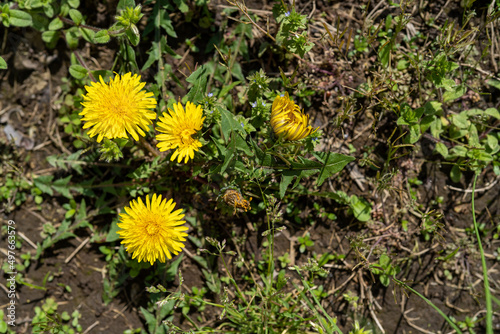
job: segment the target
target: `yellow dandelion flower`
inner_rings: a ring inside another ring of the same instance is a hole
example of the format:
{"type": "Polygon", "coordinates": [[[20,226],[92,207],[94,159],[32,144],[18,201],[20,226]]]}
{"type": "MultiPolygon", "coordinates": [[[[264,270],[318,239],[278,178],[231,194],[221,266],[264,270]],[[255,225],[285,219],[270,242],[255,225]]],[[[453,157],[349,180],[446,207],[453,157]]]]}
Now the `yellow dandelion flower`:
{"type": "Polygon", "coordinates": [[[140,82],[140,76],[134,74],[128,73],[121,76],[117,75],[106,84],[100,76],[99,82],[92,82],[90,86],[85,86],[87,94],[83,96],[83,110],[79,115],[83,116],[82,121],[86,122],[82,129],[92,128],[88,131],[88,136],[93,137],[97,135],[97,142],[101,142],[103,138],[113,139],[116,138],[127,138],[127,132],[136,140],[140,140],[138,135],[145,136],[144,130],[148,131],[148,125],[152,124],[151,120],[156,118],[156,113],[150,109],[155,108],[157,103],[153,97],[154,93],[143,91],[145,84],[140,82]]]}
{"type": "Polygon", "coordinates": [[[163,117],[160,116],[156,127],[158,131],[163,133],[156,136],[158,143],[157,145],[160,151],[164,151],[177,148],[171,157],[171,161],[177,160],[180,163],[183,158],[185,163],[194,158],[194,152],[198,150],[203,144],[192,136],[201,130],[205,117],[202,117],[203,110],[201,106],[197,106],[190,102],[187,102],[185,110],[180,102],[173,105],[174,111],[168,109],[168,113],[163,113],[163,117]]]}
{"type": "Polygon", "coordinates": [[[274,101],[272,106],[271,121],[271,125],[275,134],[286,140],[294,141],[302,139],[315,132],[318,128],[314,129],[308,125],[309,121],[309,116],[303,113],[298,105],[294,103],[294,101],[290,99],[287,92],[283,95],[277,96],[274,101]]]}
{"type": "Polygon", "coordinates": [[[176,205],[171,198],[168,202],[159,195],[153,194],[151,199],[146,196],[145,205],[140,197],[137,201],[133,200],[129,203],[130,207],[125,207],[125,213],[120,214],[120,221],[122,222],[117,224],[120,229],[117,233],[123,239],[121,243],[125,245],[127,252],[132,254],[133,259],[138,258],[138,262],[144,261],[152,264],[157,260],[163,263],[165,262],[165,256],[169,259],[173,258],[171,252],[175,255],[182,251],[187,233],[182,232],[189,229],[185,226],[180,226],[185,222],[181,220],[184,216],[181,209],[172,212],[176,205]]]}

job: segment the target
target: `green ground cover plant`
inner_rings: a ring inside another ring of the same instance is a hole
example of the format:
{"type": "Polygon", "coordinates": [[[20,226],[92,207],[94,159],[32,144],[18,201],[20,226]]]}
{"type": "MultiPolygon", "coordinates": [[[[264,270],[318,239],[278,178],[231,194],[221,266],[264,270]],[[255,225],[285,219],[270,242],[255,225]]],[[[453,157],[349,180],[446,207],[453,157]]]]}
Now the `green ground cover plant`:
{"type": "Polygon", "coordinates": [[[3,129],[0,189],[2,224],[4,291],[15,290],[2,305],[18,301],[14,324],[7,308],[0,311],[0,333],[407,333],[493,333],[500,330],[499,270],[500,88],[499,1],[439,1],[439,5],[410,0],[369,2],[300,1],[251,1],[167,0],[151,1],[17,0],[0,6],[4,40],[0,64],[3,74],[2,93],[6,97],[0,116],[3,129]],[[15,39],[15,52],[4,52],[15,39]]]}

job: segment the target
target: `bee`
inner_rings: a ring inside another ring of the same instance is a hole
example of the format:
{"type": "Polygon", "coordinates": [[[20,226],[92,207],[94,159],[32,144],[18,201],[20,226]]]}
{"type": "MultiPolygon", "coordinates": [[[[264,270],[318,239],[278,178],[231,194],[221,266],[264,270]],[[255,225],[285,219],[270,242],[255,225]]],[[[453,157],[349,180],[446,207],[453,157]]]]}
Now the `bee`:
{"type": "Polygon", "coordinates": [[[235,189],[228,188],[224,190],[221,191],[225,191],[224,192],[222,196],[222,200],[228,205],[233,207],[234,209],[234,214],[235,214],[238,208],[243,209],[246,213],[246,211],[250,210],[251,206],[250,207],[250,202],[252,199],[251,197],[249,201],[245,199],[244,198],[241,194],[239,190],[235,189]]]}

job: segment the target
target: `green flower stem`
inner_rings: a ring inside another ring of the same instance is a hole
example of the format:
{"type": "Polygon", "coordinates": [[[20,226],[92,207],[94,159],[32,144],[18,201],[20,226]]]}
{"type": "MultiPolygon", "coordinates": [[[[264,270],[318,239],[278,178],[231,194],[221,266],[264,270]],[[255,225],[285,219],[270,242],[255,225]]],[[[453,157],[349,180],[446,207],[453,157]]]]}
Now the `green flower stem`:
{"type": "Polygon", "coordinates": [[[478,226],[476,221],[475,208],[475,190],[477,178],[480,171],[479,169],[475,174],[473,183],[472,194],[472,211],[474,227],[480,253],[483,272],[484,286],[485,293],[486,311],[486,334],[493,334],[492,301],[489,284],[488,275],[488,270],[479,232],[478,226]]]}
{"type": "Polygon", "coordinates": [[[415,294],[423,300],[438,312],[448,323],[458,334],[463,334],[462,332],[456,324],[443,312],[431,301],[409,286],[403,282],[399,280],[392,276],[392,280],[399,285],[410,291],[415,294]]]}

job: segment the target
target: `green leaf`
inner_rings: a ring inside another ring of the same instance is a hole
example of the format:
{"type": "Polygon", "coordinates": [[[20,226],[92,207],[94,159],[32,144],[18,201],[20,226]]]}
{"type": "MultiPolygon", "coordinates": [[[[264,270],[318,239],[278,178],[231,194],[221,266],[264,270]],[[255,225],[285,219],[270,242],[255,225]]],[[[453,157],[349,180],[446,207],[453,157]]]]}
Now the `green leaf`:
{"type": "Polygon", "coordinates": [[[49,30],[57,30],[62,29],[64,25],[62,21],[61,21],[59,17],[55,17],[50,23],[48,27],[49,30]]]}
{"type": "Polygon", "coordinates": [[[125,32],[129,40],[133,46],[137,46],[139,44],[140,40],[140,34],[138,28],[134,25],[132,24],[130,28],[125,31],[127,32],[125,32]]]}
{"type": "Polygon", "coordinates": [[[10,24],[14,26],[22,27],[26,27],[31,26],[33,22],[30,14],[26,12],[20,10],[10,9],[10,24]]]}
{"type": "Polygon", "coordinates": [[[452,123],[457,127],[460,129],[465,129],[469,127],[470,125],[467,115],[465,112],[461,112],[463,113],[457,114],[452,116],[452,123]]]}
{"type": "Polygon", "coordinates": [[[364,222],[368,221],[371,217],[371,205],[368,201],[363,198],[360,198],[354,195],[352,195],[350,199],[350,206],[353,211],[353,216],[360,221],[364,222]]]}
{"type": "Polygon", "coordinates": [[[70,186],[68,186],[68,184],[72,177],[72,175],[68,176],[68,177],[56,180],[52,185],[52,188],[57,191],[63,196],[69,199],[72,199],[73,197],[70,192],[70,186]]]}
{"type": "Polygon", "coordinates": [[[387,41],[387,42],[382,45],[381,46],[379,50],[378,55],[380,61],[384,67],[387,67],[389,63],[390,57],[391,52],[393,44],[392,39],[388,40],[387,41]]]}
{"type": "Polygon", "coordinates": [[[484,113],[497,119],[500,119],[500,112],[495,108],[489,108],[485,110],[484,113]]]}
{"type": "Polygon", "coordinates": [[[180,256],[172,262],[170,264],[164,273],[165,273],[164,279],[169,282],[175,281],[174,280],[177,275],[179,270],[178,269],[181,262],[183,258],[183,254],[181,252],[180,256]]]}
{"type": "Polygon", "coordinates": [[[488,134],[486,140],[487,138],[487,143],[489,147],[492,151],[495,151],[498,147],[498,140],[495,136],[488,134]]]}
{"type": "Polygon", "coordinates": [[[90,43],[94,43],[95,33],[93,30],[86,28],[84,28],[80,27],[79,30],[81,35],[86,41],[90,43]]]}
{"type": "Polygon", "coordinates": [[[53,191],[51,187],[52,181],[54,177],[53,175],[47,175],[45,176],[40,176],[35,179],[34,180],[34,185],[42,191],[42,192],[47,194],[51,196],[53,195],[53,191]]]}
{"type": "Polygon", "coordinates": [[[450,172],[450,176],[453,182],[457,183],[460,182],[461,176],[462,178],[462,173],[458,165],[454,165],[451,170],[450,172]]]}
{"type": "Polygon", "coordinates": [[[489,79],[486,83],[491,86],[499,90],[500,90],[500,81],[495,79],[489,79]]]}
{"type": "Polygon", "coordinates": [[[71,19],[72,19],[76,26],[78,26],[82,23],[83,19],[83,14],[82,16],[81,12],[76,9],[70,9],[69,11],[69,15],[71,19]]]}
{"type": "Polygon", "coordinates": [[[439,142],[436,145],[435,150],[445,158],[449,157],[448,156],[448,148],[443,143],[439,142]]]}
{"type": "Polygon", "coordinates": [[[67,0],[67,3],[73,8],[78,8],[80,5],[80,0],[67,0]]]}
{"type": "Polygon", "coordinates": [[[461,97],[466,93],[467,89],[465,85],[459,85],[454,88],[454,89],[447,91],[443,93],[443,102],[446,102],[455,100],[461,97]]]}
{"type": "Polygon", "coordinates": [[[326,179],[334,174],[339,172],[350,162],[355,160],[356,158],[337,153],[325,152],[314,152],[313,154],[318,160],[324,164],[321,169],[317,181],[317,185],[320,186],[326,179]]]}
{"type": "Polygon", "coordinates": [[[52,47],[54,47],[57,42],[58,38],[59,40],[60,35],[59,31],[44,31],[41,36],[43,41],[52,47]]]}
{"type": "Polygon", "coordinates": [[[202,65],[185,80],[188,82],[194,85],[193,86],[188,93],[186,97],[188,101],[192,102],[192,103],[196,104],[202,99],[203,99],[206,91],[208,75],[209,75],[207,67],[204,65],[202,65]]]}
{"type": "Polygon", "coordinates": [[[0,58],[0,70],[5,69],[9,68],[8,67],[6,62],[5,61],[1,56],[0,58]]]}
{"type": "Polygon", "coordinates": [[[245,130],[241,124],[235,117],[232,113],[221,107],[217,107],[217,108],[221,115],[221,128],[224,138],[225,141],[228,142],[230,138],[229,134],[233,131],[237,131],[243,134],[245,134],[245,130]]]}
{"type": "Polygon", "coordinates": [[[108,31],[106,30],[101,30],[97,32],[94,37],[94,42],[98,44],[102,44],[107,43],[110,41],[110,36],[108,31]]]}
{"type": "Polygon", "coordinates": [[[72,65],[69,67],[69,71],[70,75],[77,79],[81,80],[81,79],[85,78],[88,74],[88,72],[83,66],[79,65],[72,65]]]}
{"type": "Polygon", "coordinates": [[[73,27],[65,31],[65,36],[67,44],[69,48],[74,49],[78,47],[79,39],[79,31],[77,27],[73,27]]]}
{"type": "Polygon", "coordinates": [[[409,127],[409,133],[407,137],[408,142],[409,144],[413,144],[417,142],[420,139],[421,135],[420,125],[417,123],[418,124],[414,124],[409,127]]]}

